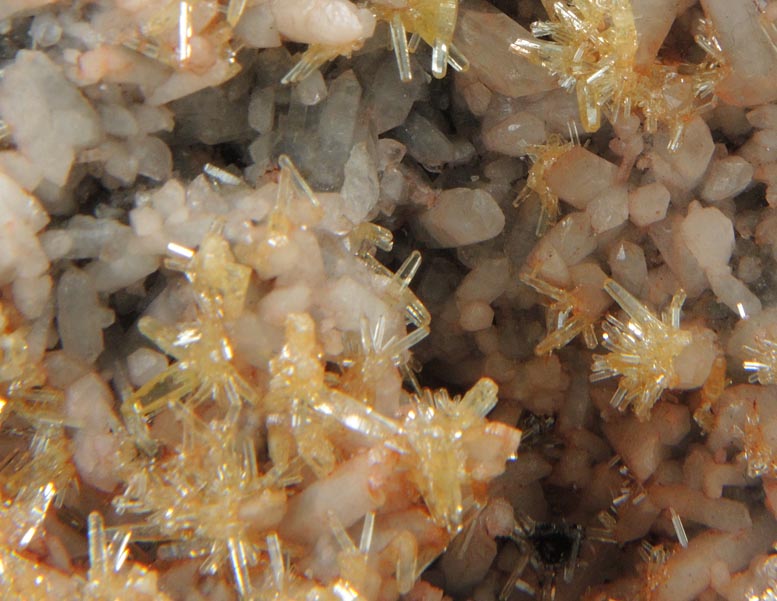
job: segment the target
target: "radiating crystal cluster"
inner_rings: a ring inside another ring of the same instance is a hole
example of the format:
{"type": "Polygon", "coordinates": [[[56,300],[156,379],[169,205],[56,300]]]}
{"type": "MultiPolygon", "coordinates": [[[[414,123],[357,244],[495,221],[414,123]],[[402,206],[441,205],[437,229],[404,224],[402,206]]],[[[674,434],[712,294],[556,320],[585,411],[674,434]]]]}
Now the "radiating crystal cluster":
{"type": "Polygon", "coordinates": [[[650,311],[614,280],[605,282],[605,289],[621,307],[629,318],[625,323],[612,315],[608,315],[604,324],[603,344],[610,354],[595,356],[592,368],[592,381],[598,381],[620,375],[619,386],[610,403],[616,408],[622,410],[631,406],[638,417],[647,419],[653,406],[666,388],[676,387],[678,379],[674,363],[678,356],[691,342],[691,334],[680,329],[681,308],[686,296],[681,292],[674,295],[670,305],[660,318],[650,311]]]}
{"type": "Polygon", "coordinates": [[[532,162],[526,182],[526,186],[516,200],[516,203],[522,202],[532,194],[538,195],[540,202],[541,211],[536,230],[538,236],[544,234],[548,227],[556,222],[560,213],[559,198],[549,187],[545,179],[547,172],[557,159],[564,154],[573,146],[573,142],[565,142],[559,135],[553,135],[548,140],[546,144],[527,147],[527,155],[532,162]]]}
{"type": "MultiPolygon", "coordinates": [[[[40,565],[28,557],[18,554],[15,549],[23,549],[29,541],[24,540],[17,544],[6,540],[0,550],[0,582],[4,594],[18,599],[45,600],[57,598],[67,601],[113,601],[127,599],[137,599],[143,601],[168,601],[169,597],[158,589],[156,572],[147,569],[140,564],[128,562],[130,533],[116,535],[110,539],[105,530],[103,520],[99,513],[95,512],[88,517],[88,544],[89,568],[85,577],[74,575],[69,577],[54,569],[40,565]]],[[[14,505],[16,512],[25,511],[44,519],[46,513],[39,507],[31,507],[20,501],[16,501],[14,505]]],[[[3,516],[10,521],[16,516],[3,516]]],[[[27,517],[17,524],[22,526],[27,517]]]]}
{"type": "MultiPolygon", "coordinates": [[[[460,0],[369,0],[367,7],[376,20],[387,23],[390,30],[390,38],[396,59],[400,79],[406,82],[412,80],[411,54],[415,52],[422,40],[432,47],[431,71],[434,77],[441,78],[445,76],[449,63],[457,72],[468,69],[468,60],[456,49],[453,40],[460,0]],[[412,34],[408,40],[408,33],[412,34]]],[[[296,66],[285,75],[283,82],[288,83],[301,81],[326,62],[340,55],[349,55],[363,44],[364,40],[360,40],[341,46],[330,46],[322,44],[311,45],[302,55],[296,66]]]]}
{"type": "MultiPolygon", "coordinates": [[[[230,574],[234,588],[242,599],[297,598],[303,592],[325,598],[374,598],[383,583],[394,580],[400,592],[409,592],[420,572],[487,500],[486,483],[504,470],[504,462],[514,456],[521,431],[484,420],[497,401],[497,386],[489,379],[480,381],[462,398],[420,388],[411,365],[409,349],[429,333],[429,313],[409,287],[421,259],[414,251],[394,274],[374,258],[376,246],[391,249],[391,233],[374,225],[331,240],[339,261],[351,265],[385,308],[381,315],[362,314],[355,322],[357,329],[343,331],[334,356],[319,344],[319,325],[308,312],[289,312],[284,319],[283,345],[258,368],[241,362],[237,325],[256,291],[256,272],[268,286],[287,252],[312,233],[322,217],[319,200],[287,157],[281,157],[273,204],[249,241],[231,245],[225,236],[228,224],[216,217],[195,250],[171,241],[165,265],[177,279],[186,306],[180,316],[141,317],[137,328],[173,361],[125,395],[120,412],[124,423],[113,423],[104,444],[116,444],[115,475],[122,484],[111,505],[123,521],[107,528],[97,512],[89,516],[90,569],[84,582],[76,575],[69,580],[84,598],[104,599],[121,591],[136,598],[156,595],[156,575],[138,566],[123,568],[130,551],[129,540],[154,544],[159,561],[195,560],[202,575],[230,574]],[[314,569],[315,581],[295,567],[300,548],[335,541],[341,551],[314,569]],[[407,512],[426,535],[382,522],[407,512]],[[354,547],[345,528],[362,522],[362,543],[354,547]],[[386,490],[405,490],[408,496],[391,500],[386,490]],[[382,543],[372,548],[373,530],[382,543]],[[321,520],[317,534],[310,521],[321,520]],[[341,503],[356,504],[343,513],[341,503]]],[[[15,496],[8,502],[4,544],[9,550],[7,561],[30,561],[15,555],[35,541],[55,495],[73,475],[64,427],[90,431],[91,422],[67,421],[60,396],[43,387],[46,380],[24,381],[27,346],[21,331],[5,321],[3,368],[6,385],[4,413],[16,415],[37,429],[25,459],[10,466],[3,486],[15,496]]],[[[253,193],[241,180],[207,166],[209,187],[253,193]]],[[[13,587],[25,590],[24,569],[9,567],[13,587]]]]}
{"type": "Polygon", "coordinates": [[[638,37],[630,0],[576,0],[572,3],[548,2],[550,20],[532,23],[532,33],[537,38],[549,37],[553,41],[517,39],[512,46],[513,51],[543,66],[559,78],[559,83],[565,90],[576,92],[582,125],[589,133],[599,129],[603,114],[613,122],[636,111],[642,115],[646,131],[654,133],[660,125],[669,129],[669,149],[677,149],[686,124],[699,112],[709,107],[716,83],[721,77],[723,55],[718,43],[710,31],[702,31],[695,39],[709,55],[702,63],[679,65],[659,61],[644,65],[637,64],[638,37]]]}
{"type": "Polygon", "coordinates": [[[145,432],[145,420],[168,408],[171,402],[183,401],[194,409],[205,402],[214,401],[219,404],[228,423],[233,423],[238,419],[242,404],[256,404],[256,394],[232,364],[233,352],[224,325],[224,319],[235,318],[242,311],[251,268],[236,263],[227,242],[219,235],[222,225],[217,221],[212,230],[203,240],[197,253],[173,244],[171,251],[184,254],[186,260],[174,259],[167,262],[168,266],[184,272],[192,287],[196,305],[195,320],[178,324],[173,328],[150,317],[143,317],[138,324],[139,330],[176,361],[169,368],[147,382],[124,402],[122,409],[128,428],[142,440],[142,446],[152,454],[156,451],[156,445],[145,432]]]}
{"type": "Polygon", "coordinates": [[[584,292],[580,290],[566,291],[529,274],[522,274],[522,281],[540,293],[553,299],[547,314],[546,321],[548,334],[535,348],[535,354],[544,355],[564,347],[581,333],[584,340],[589,349],[595,349],[598,343],[595,328],[600,316],[587,310],[584,298],[577,298],[584,292]]]}

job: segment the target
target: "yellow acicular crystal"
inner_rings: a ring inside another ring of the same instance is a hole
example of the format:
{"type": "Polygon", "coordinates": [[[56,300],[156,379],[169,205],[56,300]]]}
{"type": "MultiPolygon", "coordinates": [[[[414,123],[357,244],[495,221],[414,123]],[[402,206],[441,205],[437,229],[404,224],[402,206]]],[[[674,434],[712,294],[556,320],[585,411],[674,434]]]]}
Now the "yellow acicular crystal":
{"type": "Polygon", "coordinates": [[[266,226],[266,235],[255,243],[249,244],[236,244],[235,251],[240,261],[253,267],[263,279],[270,279],[277,274],[278,267],[276,263],[286,250],[293,246],[294,234],[306,229],[319,221],[323,213],[318,198],[287,155],[281,155],[278,160],[279,169],[277,190],[274,205],[267,219],[266,226]]]}
{"type": "Polygon", "coordinates": [[[314,320],[307,314],[290,314],[286,322],[286,342],[279,356],[270,362],[270,391],[264,401],[265,410],[269,412],[268,425],[268,445],[274,465],[288,465],[294,457],[300,456],[319,478],[330,473],[337,463],[336,448],[330,438],[335,424],[326,420],[316,411],[316,407],[327,400],[329,392],[324,380],[325,372],[316,338],[314,320]]]}
{"type": "Polygon", "coordinates": [[[288,84],[301,82],[326,63],[340,56],[350,57],[353,52],[357,50],[362,46],[363,42],[361,40],[352,44],[348,44],[339,46],[329,46],[318,44],[313,44],[309,46],[292,69],[282,78],[281,83],[288,84]]]}
{"type": "Polygon", "coordinates": [[[118,512],[144,515],[144,521],[136,525],[122,526],[118,529],[128,529],[136,539],[165,543],[159,549],[159,556],[170,559],[204,557],[200,572],[215,573],[225,564],[229,564],[238,592],[245,598],[251,590],[249,568],[256,564],[259,551],[257,536],[277,526],[284,514],[286,506],[285,479],[290,477],[275,470],[265,474],[259,474],[256,451],[251,440],[242,439],[234,426],[202,422],[186,405],[174,405],[174,413],[183,423],[184,437],[179,449],[169,459],[152,462],[131,477],[123,494],[113,501],[118,512]]]}
{"type": "Polygon", "coordinates": [[[143,421],[168,407],[170,403],[184,401],[195,407],[213,401],[221,408],[227,421],[234,421],[243,405],[255,403],[255,393],[233,364],[232,347],[222,323],[214,316],[203,315],[198,322],[183,323],[176,327],[166,325],[151,317],[142,317],[138,326],[141,332],[154,342],[157,346],[177,360],[169,368],[137,390],[122,406],[122,413],[132,434],[136,436],[141,447],[148,451],[150,443],[144,434],[143,421]]]}
{"type": "Polygon", "coordinates": [[[384,294],[392,299],[393,304],[404,309],[406,321],[417,328],[428,330],[431,319],[429,312],[423,304],[415,295],[409,287],[411,281],[420,266],[421,260],[420,252],[413,251],[394,274],[384,266],[375,260],[373,256],[369,255],[361,257],[365,262],[377,275],[386,277],[388,280],[383,287],[384,294]]]}
{"type": "Polygon", "coordinates": [[[329,519],[332,535],[340,549],[337,555],[337,561],[340,577],[339,582],[334,584],[349,588],[365,598],[372,598],[378,591],[374,589],[380,577],[376,572],[375,566],[371,564],[370,557],[375,519],[374,513],[369,513],[365,516],[358,547],[354,543],[343,526],[334,514],[330,514],[329,519]]]}
{"type": "Polygon", "coordinates": [[[38,424],[34,435],[31,440],[29,449],[13,458],[4,468],[0,481],[3,493],[18,499],[26,499],[47,497],[46,508],[51,500],[56,498],[57,505],[61,502],[66,491],[71,488],[75,489],[76,471],[71,459],[71,442],[65,437],[64,428],[54,425],[42,427],[38,424]]]}
{"type": "Polygon", "coordinates": [[[223,225],[222,221],[216,221],[204,238],[196,252],[176,244],[170,244],[168,249],[175,256],[166,260],[166,266],[184,273],[191,284],[202,311],[215,313],[227,319],[232,319],[240,315],[243,309],[251,273],[250,268],[237,262],[227,241],[222,237],[223,225]]]}
{"type": "Polygon", "coordinates": [[[88,535],[90,567],[87,574],[87,581],[81,593],[81,600],[86,601],[169,601],[169,597],[157,588],[157,574],[136,563],[128,564],[127,560],[129,553],[128,545],[130,540],[130,533],[121,533],[109,538],[106,532],[102,516],[94,511],[88,517],[88,535]]]}
{"type": "Polygon", "coordinates": [[[41,494],[48,499],[45,503],[46,508],[53,497],[61,493],[74,480],[75,470],[70,460],[71,453],[68,441],[65,437],[65,426],[77,427],[81,425],[65,417],[64,396],[61,391],[46,386],[46,375],[41,365],[32,360],[27,340],[28,330],[23,327],[12,329],[9,308],[0,303],[0,427],[12,416],[22,419],[32,430],[29,448],[8,460],[0,473],[0,486],[5,494],[20,499],[38,498],[41,494]]]}
{"type": "Polygon", "coordinates": [[[14,327],[12,317],[14,313],[13,308],[0,302],[0,426],[11,413],[22,416],[35,425],[45,424],[62,424],[64,417],[62,409],[63,396],[62,392],[46,387],[46,375],[42,367],[31,357],[27,337],[29,333],[28,328],[24,326],[14,327]]]}
{"type": "MultiPolygon", "coordinates": [[[[268,393],[263,400],[263,408],[267,413],[268,447],[270,456],[275,466],[282,469],[298,457],[319,477],[329,474],[335,467],[339,458],[336,442],[346,427],[381,442],[398,431],[399,425],[377,413],[366,402],[369,398],[357,399],[330,385],[330,377],[325,371],[316,337],[314,320],[307,314],[289,314],[286,323],[286,342],[280,354],[270,362],[271,379],[268,393]]],[[[363,387],[352,382],[354,387],[363,387]]]]}
{"type": "MultiPolygon", "coordinates": [[[[416,396],[407,410],[399,446],[406,450],[411,478],[421,494],[433,519],[453,534],[462,527],[468,511],[476,508],[482,494],[478,489],[478,482],[486,479],[481,471],[488,468],[473,458],[493,443],[507,448],[507,458],[511,457],[520,440],[520,431],[504,426],[504,432],[497,432],[499,425],[488,423],[485,417],[497,403],[497,385],[491,380],[483,377],[462,397],[451,398],[445,390],[431,391],[426,389],[420,398],[416,396]]],[[[503,461],[499,468],[503,469],[503,461]]]]}
{"type": "Polygon", "coordinates": [[[777,342],[765,337],[757,337],[753,344],[745,346],[744,349],[748,354],[748,358],[743,362],[743,367],[746,371],[751,372],[748,379],[751,383],[759,383],[763,385],[769,385],[777,383],[777,342]]]}
{"type": "Polygon", "coordinates": [[[414,328],[403,336],[395,334],[390,337],[386,331],[388,326],[384,317],[379,318],[376,324],[371,325],[366,319],[362,319],[359,335],[350,331],[344,335],[345,356],[343,362],[346,372],[344,387],[358,397],[364,398],[368,396],[374,400],[377,381],[381,375],[387,375],[387,369],[398,368],[402,376],[416,393],[421,391],[411,364],[409,349],[429,335],[431,319],[429,311],[411,289],[410,284],[421,264],[421,254],[417,251],[412,251],[395,273],[391,271],[376,259],[375,254],[378,249],[389,253],[393,247],[393,234],[387,229],[372,223],[362,223],[348,235],[346,242],[349,248],[377,277],[377,284],[388,304],[404,313],[406,324],[414,328]]]}
{"type": "MultiPolygon", "coordinates": [[[[88,518],[88,545],[90,566],[85,579],[79,574],[70,575],[59,572],[38,562],[20,555],[8,548],[8,540],[0,542],[0,588],[4,598],[34,601],[49,601],[53,599],[68,601],[171,601],[166,594],[158,590],[156,573],[137,564],[128,562],[130,533],[117,533],[109,539],[100,513],[94,512],[88,518]]],[[[13,525],[13,519],[20,518],[22,510],[27,510],[29,515],[21,518],[16,527],[29,528],[33,516],[40,521],[40,499],[31,506],[24,500],[17,499],[11,510],[15,514],[1,516],[13,525]]],[[[50,495],[42,498],[50,500],[50,495]]],[[[0,538],[5,533],[0,530],[0,538]]],[[[32,526],[33,532],[38,526],[32,526]]]]}
{"type": "Polygon", "coordinates": [[[277,534],[273,533],[266,537],[266,546],[269,559],[269,566],[264,576],[263,581],[252,594],[251,601],[295,601],[304,599],[314,601],[365,601],[364,597],[347,581],[340,579],[328,586],[324,586],[311,579],[306,578],[289,569],[282,548],[280,539],[277,534]]]}
{"type": "Polygon", "coordinates": [[[675,65],[656,61],[645,66],[637,64],[638,37],[630,0],[575,0],[570,3],[558,1],[549,4],[550,21],[532,23],[532,32],[536,38],[550,37],[553,41],[517,39],[511,46],[513,51],[546,68],[559,78],[559,85],[569,91],[576,90],[582,124],[586,131],[593,132],[599,129],[603,112],[613,123],[621,115],[628,115],[635,111],[641,111],[646,131],[654,133],[660,124],[669,129],[670,149],[677,149],[686,124],[697,114],[709,106],[715,85],[722,76],[722,54],[713,34],[707,31],[697,36],[697,41],[709,54],[709,58],[700,64],[675,65]]]}
{"type": "Polygon", "coordinates": [[[559,198],[549,187],[546,180],[546,175],[557,159],[564,155],[574,146],[574,142],[566,142],[558,134],[551,134],[545,144],[531,145],[526,148],[526,154],[532,162],[525,186],[515,201],[516,206],[534,194],[539,198],[541,211],[537,226],[536,233],[538,237],[544,234],[549,227],[555,223],[559,215],[559,198]]]}
{"type": "MultiPolygon", "coordinates": [[[[459,0],[370,0],[367,5],[377,19],[389,24],[392,46],[394,51],[401,80],[406,82],[412,80],[412,69],[410,63],[410,54],[414,52],[422,39],[432,48],[432,59],[431,70],[434,77],[442,78],[446,75],[448,64],[458,71],[467,70],[469,61],[454,47],[453,40],[458,14],[459,0]]],[[[302,56],[299,61],[283,78],[282,83],[286,84],[302,81],[323,64],[339,56],[349,56],[362,45],[363,40],[342,46],[311,45],[302,56]]]]}
{"type": "Polygon", "coordinates": [[[552,285],[529,273],[524,273],[519,277],[522,281],[540,293],[551,298],[554,302],[549,306],[546,318],[547,336],[535,347],[535,353],[539,356],[546,355],[565,346],[580,334],[582,334],[587,347],[592,350],[597,344],[595,325],[599,318],[599,314],[588,311],[586,300],[583,296],[584,286],[570,290],[565,290],[552,285]]]}
{"type": "Polygon", "coordinates": [[[154,444],[145,431],[144,420],[164,409],[172,402],[185,401],[195,407],[212,400],[225,412],[227,421],[234,421],[243,405],[256,403],[255,392],[234,365],[232,345],[224,325],[225,318],[237,316],[242,310],[251,271],[248,267],[236,263],[227,243],[220,236],[220,223],[205,237],[197,253],[178,245],[170,245],[177,258],[167,263],[169,267],[183,271],[191,283],[198,312],[198,320],[170,326],[148,316],[139,319],[138,328],[163,351],[177,360],[166,370],[140,388],[124,402],[122,409],[128,428],[142,448],[153,454],[154,444]]]}
{"type": "Polygon", "coordinates": [[[452,41],[457,21],[459,0],[374,0],[368,3],[377,18],[389,23],[392,43],[402,81],[412,80],[412,73],[410,65],[410,54],[421,39],[432,47],[432,73],[437,79],[445,76],[448,64],[459,71],[467,68],[468,64],[466,60],[455,48],[452,41]],[[412,34],[409,43],[406,33],[412,34]]]}
{"type": "Polygon", "coordinates": [[[353,334],[344,337],[345,355],[343,362],[344,374],[339,380],[343,390],[371,406],[375,406],[384,392],[383,388],[391,388],[391,383],[397,370],[416,392],[420,392],[420,387],[411,366],[410,348],[425,338],[429,333],[428,328],[418,328],[400,338],[393,336],[387,338],[385,319],[381,318],[373,329],[364,317],[361,321],[361,329],[359,337],[353,334]]]}
{"type": "Polygon", "coordinates": [[[605,289],[627,314],[629,320],[625,323],[610,314],[603,325],[602,345],[611,352],[606,355],[595,355],[592,367],[591,381],[596,382],[613,377],[620,376],[619,386],[611,401],[612,406],[622,411],[631,405],[638,418],[645,420],[665,389],[676,387],[678,382],[675,361],[680,354],[692,341],[692,333],[680,329],[681,308],[685,298],[684,292],[680,291],[674,295],[667,311],[659,318],[650,311],[619,284],[612,280],[606,280],[605,289]]]}

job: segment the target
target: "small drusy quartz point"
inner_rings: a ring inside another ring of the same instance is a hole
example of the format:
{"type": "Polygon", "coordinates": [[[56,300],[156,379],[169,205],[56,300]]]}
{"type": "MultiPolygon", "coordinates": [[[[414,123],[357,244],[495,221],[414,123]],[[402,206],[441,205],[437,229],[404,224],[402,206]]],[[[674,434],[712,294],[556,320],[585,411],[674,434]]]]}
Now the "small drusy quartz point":
{"type": "Polygon", "coordinates": [[[595,382],[621,375],[618,388],[611,401],[612,406],[622,411],[631,405],[638,419],[647,419],[652,408],[666,389],[675,387],[679,380],[674,361],[692,341],[692,333],[680,329],[681,308],[686,294],[681,290],[674,295],[668,309],[659,318],[655,315],[618,283],[610,279],[605,282],[605,289],[625,312],[629,319],[626,323],[608,314],[603,326],[602,345],[611,352],[606,355],[595,355],[590,381],[595,382]]]}

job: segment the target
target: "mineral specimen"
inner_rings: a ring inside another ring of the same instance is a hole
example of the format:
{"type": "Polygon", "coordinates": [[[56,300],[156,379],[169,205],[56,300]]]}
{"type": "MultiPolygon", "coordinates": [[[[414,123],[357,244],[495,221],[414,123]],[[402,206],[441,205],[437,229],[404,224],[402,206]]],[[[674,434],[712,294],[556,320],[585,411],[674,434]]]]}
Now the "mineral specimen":
{"type": "Polygon", "coordinates": [[[777,4],[744,0],[106,0],[98,2],[0,1],[0,598],[21,599],[440,601],[444,599],[572,601],[772,599],[776,566],[769,553],[777,538],[777,317],[774,270],[777,259],[777,150],[777,4]]]}

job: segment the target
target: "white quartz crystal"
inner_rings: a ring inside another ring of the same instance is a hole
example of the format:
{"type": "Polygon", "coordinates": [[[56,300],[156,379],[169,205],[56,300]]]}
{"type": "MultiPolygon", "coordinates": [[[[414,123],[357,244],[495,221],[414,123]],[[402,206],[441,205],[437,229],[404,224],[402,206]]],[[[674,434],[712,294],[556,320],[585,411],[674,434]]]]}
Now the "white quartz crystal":
{"type": "Polygon", "coordinates": [[[743,318],[749,319],[760,312],[762,308],[762,304],[759,298],[741,281],[732,274],[730,269],[709,271],[707,275],[712,289],[720,301],[729,307],[731,311],[743,318]]]}
{"type": "Polygon", "coordinates": [[[472,244],[493,238],[502,231],[505,221],[504,214],[492,196],[482,190],[462,188],[456,188],[442,192],[433,207],[424,212],[419,218],[419,222],[431,236],[438,247],[456,247],[472,244]]]}
{"type": "Polygon", "coordinates": [[[613,277],[634,295],[639,296],[647,281],[647,265],[644,252],[640,245],[624,240],[611,247],[608,257],[608,261],[613,277]]]}
{"type": "Polygon", "coordinates": [[[286,38],[298,42],[336,46],[344,45],[367,38],[372,34],[376,21],[369,11],[358,8],[348,0],[270,0],[270,6],[278,31],[286,38]]]}
{"type": "Polygon", "coordinates": [[[344,201],[343,214],[351,223],[356,224],[366,220],[371,214],[379,198],[379,185],[375,152],[374,147],[365,143],[357,143],[352,149],[344,167],[344,181],[341,193],[344,201]]]}
{"type": "Polygon", "coordinates": [[[167,368],[168,364],[167,358],[163,354],[148,348],[141,348],[131,353],[127,358],[127,367],[130,380],[135,387],[139,387],[160,374],[167,368]]]}
{"type": "Polygon", "coordinates": [[[635,189],[630,192],[628,198],[629,217],[632,223],[640,227],[644,227],[663,219],[666,215],[670,200],[670,194],[666,187],[661,183],[655,182],[635,189]]]}
{"type": "Polygon", "coordinates": [[[584,209],[597,195],[611,187],[615,182],[617,171],[617,166],[603,159],[592,152],[580,146],[575,146],[555,161],[548,171],[546,178],[547,185],[554,194],[577,209],[584,209]]]}
{"type": "Polygon", "coordinates": [[[113,313],[100,304],[93,279],[81,270],[71,269],[62,275],[57,285],[57,323],[61,341],[65,351],[91,363],[97,358],[104,348],[103,335],[103,328],[108,326],[113,320],[113,313]]]}
{"type": "Polygon", "coordinates": [[[637,35],[638,45],[636,57],[636,62],[641,65],[650,64],[655,58],[676,17],[679,0],[632,0],[632,6],[637,35]]]}
{"type": "Polygon", "coordinates": [[[473,75],[494,92],[514,97],[531,95],[556,88],[556,82],[545,70],[510,52],[509,47],[518,38],[529,38],[531,34],[517,23],[485,1],[475,0],[467,3],[462,7],[457,30],[454,40],[457,46],[469,59],[473,75]]]}
{"type": "Polygon", "coordinates": [[[483,142],[487,149],[511,156],[521,156],[525,154],[528,146],[542,144],[546,139],[545,125],[544,121],[538,117],[528,112],[518,112],[505,114],[496,111],[492,116],[490,109],[483,124],[483,142]]]}
{"type": "Polygon", "coordinates": [[[119,482],[117,471],[120,459],[117,453],[118,439],[115,432],[117,423],[117,419],[112,410],[113,395],[103,380],[96,373],[89,373],[67,387],[65,403],[67,416],[79,425],[75,435],[75,450],[73,459],[81,478],[87,483],[105,492],[111,492],[119,482]]]}
{"type": "Polygon", "coordinates": [[[714,160],[711,164],[699,191],[701,199],[713,203],[735,196],[744,190],[752,181],[754,169],[747,161],[740,157],[732,156],[718,160],[714,160]]]}
{"type": "Polygon", "coordinates": [[[731,220],[715,207],[703,208],[697,203],[692,203],[689,208],[688,213],[681,226],[682,235],[686,246],[704,270],[716,269],[728,264],[734,247],[734,229],[731,220]]]}
{"type": "Polygon", "coordinates": [[[463,303],[479,300],[489,303],[499,297],[506,289],[510,275],[508,260],[502,258],[484,261],[467,274],[456,291],[456,298],[458,302],[463,303]]]}
{"type": "Polygon", "coordinates": [[[748,2],[730,2],[726,0],[702,0],[702,6],[715,27],[718,39],[727,61],[731,68],[730,74],[719,87],[718,92],[728,103],[743,106],[752,106],[772,101],[777,99],[777,83],[772,76],[777,65],[777,55],[773,50],[773,45],[764,29],[760,25],[757,4],[748,2]]]}
{"type": "Polygon", "coordinates": [[[51,294],[52,286],[52,280],[49,275],[46,274],[34,277],[17,278],[12,285],[12,292],[15,305],[24,315],[28,319],[35,319],[41,316],[44,311],[51,294]]]}
{"type": "Polygon", "coordinates": [[[487,303],[480,301],[472,301],[461,306],[460,313],[460,323],[463,329],[467,331],[476,331],[483,330],[491,326],[494,316],[494,312],[487,303]]]}
{"type": "Polygon", "coordinates": [[[654,150],[659,159],[668,165],[674,177],[670,181],[686,189],[696,186],[700,181],[706,170],[714,151],[714,145],[709,128],[701,117],[697,117],[685,126],[684,133],[678,149],[673,151],[668,150],[668,134],[657,134],[654,150]]]}
{"type": "Polygon", "coordinates": [[[0,85],[0,115],[12,129],[14,140],[21,152],[40,169],[44,177],[54,184],[61,186],[65,184],[77,151],[94,145],[99,142],[101,135],[100,118],[77,88],[68,81],[60,69],[43,52],[31,51],[20,51],[13,63],[5,67],[0,85]]]}
{"type": "Polygon", "coordinates": [[[253,47],[260,48],[268,48],[280,46],[281,40],[277,27],[275,23],[271,4],[267,2],[263,2],[251,6],[247,6],[242,16],[235,29],[236,33],[249,44],[253,47]]]}
{"type": "Polygon", "coordinates": [[[629,217],[629,194],[625,185],[615,185],[598,193],[586,206],[586,211],[590,217],[593,230],[598,234],[610,230],[623,224],[629,217]]]}

